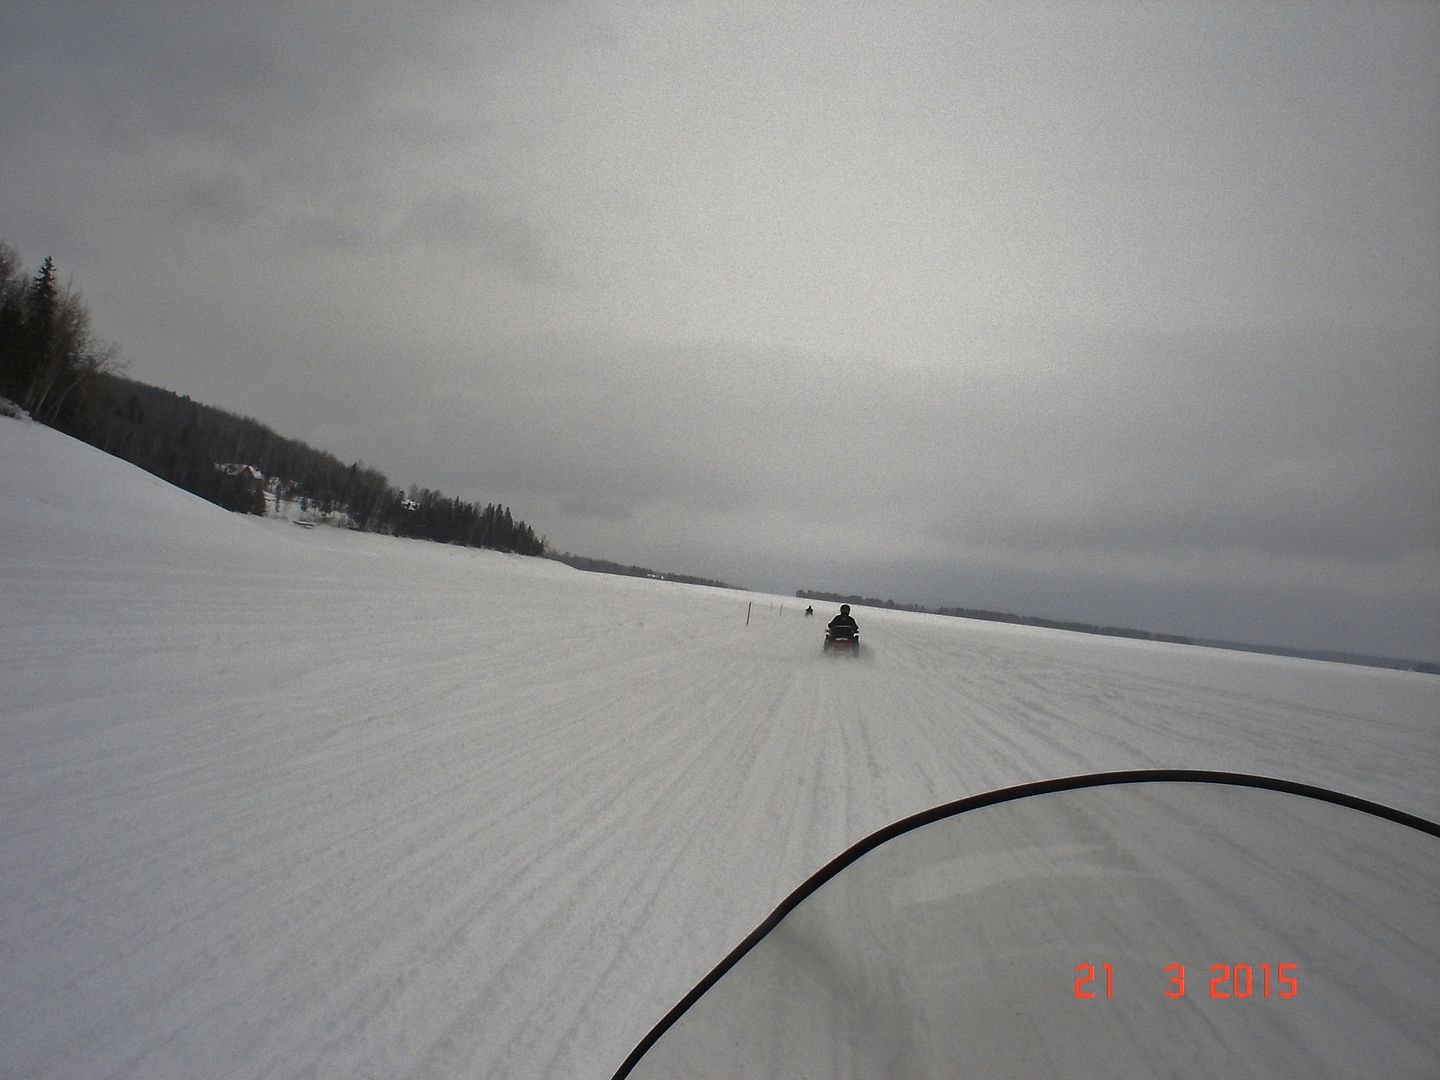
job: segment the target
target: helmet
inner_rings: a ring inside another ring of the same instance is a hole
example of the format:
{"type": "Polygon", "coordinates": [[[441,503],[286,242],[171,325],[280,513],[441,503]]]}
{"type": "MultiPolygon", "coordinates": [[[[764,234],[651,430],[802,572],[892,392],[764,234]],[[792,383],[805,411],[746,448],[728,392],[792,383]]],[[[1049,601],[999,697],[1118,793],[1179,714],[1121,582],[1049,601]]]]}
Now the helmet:
{"type": "Polygon", "coordinates": [[[850,610],[850,606],[847,604],[842,604],[840,608],[840,614],[848,614],[850,610]]]}

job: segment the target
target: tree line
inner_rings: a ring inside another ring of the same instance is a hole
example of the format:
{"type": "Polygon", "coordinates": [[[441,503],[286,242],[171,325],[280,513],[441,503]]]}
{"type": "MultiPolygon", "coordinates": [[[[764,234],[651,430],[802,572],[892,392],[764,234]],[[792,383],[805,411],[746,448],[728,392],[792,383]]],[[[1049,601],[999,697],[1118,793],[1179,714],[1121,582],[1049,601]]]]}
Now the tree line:
{"type": "Polygon", "coordinates": [[[266,485],[248,469],[222,469],[235,463],[250,466],[269,481],[273,497],[325,514],[344,513],[354,529],[541,556],[546,542],[505,506],[480,506],[421,487],[401,492],[378,470],[342,460],[277,433],[261,423],[122,376],[117,349],[93,337],[88,310],[77,292],[59,282],[53,261],[47,257],[36,272],[26,275],[14,250],[0,242],[0,392],[40,421],[134,464],[182,488],[233,511],[263,514],[266,508],[266,485]]]}
{"type": "Polygon", "coordinates": [[[807,590],[796,590],[796,598],[914,612],[975,620],[1010,623],[1020,625],[1178,644],[1196,644],[1193,639],[1179,635],[1073,621],[1066,621],[987,610],[956,607],[929,608],[918,604],[900,603],[872,598],[807,590]]]}
{"type": "Polygon", "coordinates": [[[1440,674],[1440,665],[1431,662],[1385,657],[1334,650],[1305,649],[1153,632],[1128,628],[1042,618],[988,610],[957,607],[930,608],[920,605],[857,596],[797,589],[796,598],[914,612],[985,621],[998,622],[1141,640],[1319,660],[1330,662],[1440,674]]]}
{"type": "Polygon", "coordinates": [[[616,575],[639,577],[670,582],[699,585],[714,588],[737,590],[741,587],[718,580],[678,573],[657,571],[642,566],[622,564],[607,560],[588,557],[565,552],[548,552],[547,557],[583,571],[616,575]]]}

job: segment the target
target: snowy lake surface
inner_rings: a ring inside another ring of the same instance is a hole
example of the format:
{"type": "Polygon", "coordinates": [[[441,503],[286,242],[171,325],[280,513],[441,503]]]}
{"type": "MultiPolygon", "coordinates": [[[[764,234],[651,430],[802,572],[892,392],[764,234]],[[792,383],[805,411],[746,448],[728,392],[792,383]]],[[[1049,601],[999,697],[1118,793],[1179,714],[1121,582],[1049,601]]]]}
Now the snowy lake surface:
{"type": "Polygon", "coordinates": [[[1334,789],[1440,819],[1440,677],[858,608],[867,654],[858,662],[821,656],[821,625],[793,599],[578,572],[555,562],[232,515],[42,426],[0,417],[0,1077],[606,1077],[657,1019],[809,874],[868,833],[935,804],[1028,781],[1116,769],[1183,768],[1261,773],[1334,789]]]}

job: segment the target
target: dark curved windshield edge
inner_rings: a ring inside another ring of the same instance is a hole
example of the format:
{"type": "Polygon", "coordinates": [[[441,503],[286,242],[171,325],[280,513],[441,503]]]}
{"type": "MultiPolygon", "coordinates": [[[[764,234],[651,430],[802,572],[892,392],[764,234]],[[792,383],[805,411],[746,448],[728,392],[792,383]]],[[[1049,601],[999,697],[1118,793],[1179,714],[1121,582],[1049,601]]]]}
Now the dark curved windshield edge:
{"type": "Polygon", "coordinates": [[[665,1032],[749,951],[803,901],[841,871],[872,850],[916,828],[984,807],[1040,795],[1096,787],[1151,783],[1212,784],[1264,789],[1327,802],[1363,812],[1440,838],[1440,824],[1385,805],[1313,785],[1273,777],[1221,771],[1162,769],[1158,770],[1128,770],[1072,776],[1017,785],[956,800],[906,817],[860,840],[817,871],[782,901],[776,909],[661,1019],[631,1053],[614,1075],[614,1080],[623,1080],[665,1032]]]}

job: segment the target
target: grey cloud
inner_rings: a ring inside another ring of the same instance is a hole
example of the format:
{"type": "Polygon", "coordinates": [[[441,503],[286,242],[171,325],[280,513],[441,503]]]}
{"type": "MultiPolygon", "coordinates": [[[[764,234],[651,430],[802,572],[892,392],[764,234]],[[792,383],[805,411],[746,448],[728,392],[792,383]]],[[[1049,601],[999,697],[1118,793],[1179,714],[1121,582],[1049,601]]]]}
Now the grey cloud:
{"type": "MultiPolygon", "coordinates": [[[[252,415],[392,477],[511,507],[568,549],[783,588],[805,585],[1118,621],[1151,621],[1178,604],[1263,629],[1257,596],[1295,614],[1272,623],[1293,637],[1336,606],[1390,608],[1397,595],[1425,596],[1440,541],[1440,416],[1439,123],[1431,103],[1440,23],[1433,5],[910,5],[901,16],[860,3],[831,9],[493,4],[214,6],[20,1],[0,12],[0,145],[17,167],[0,193],[0,216],[29,262],[52,252],[98,306],[99,329],[137,359],[134,375],[252,415]]],[[[1434,641],[1440,614],[1401,604],[1414,635],[1434,641]]]]}
{"type": "Polygon", "coordinates": [[[212,226],[244,226],[252,223],[263,214],[263,203],[254,188],[239,177],[217,172],[196,173],[177,180],[173,192],[173,205],[182,215],[195,217],[212,226]]]}
{"type": "Polygon", "coordinates": [[[558,283],[561,274],[559,261],[549,252],[549,246],[539,231],[522,216],[498,211],[473,192],[452,191],[427,195],[414,204],[385,235],[387,242],[420,249],[449,248],[480,264],[505,269],[527,284],[546,285],[558,283]]]}

